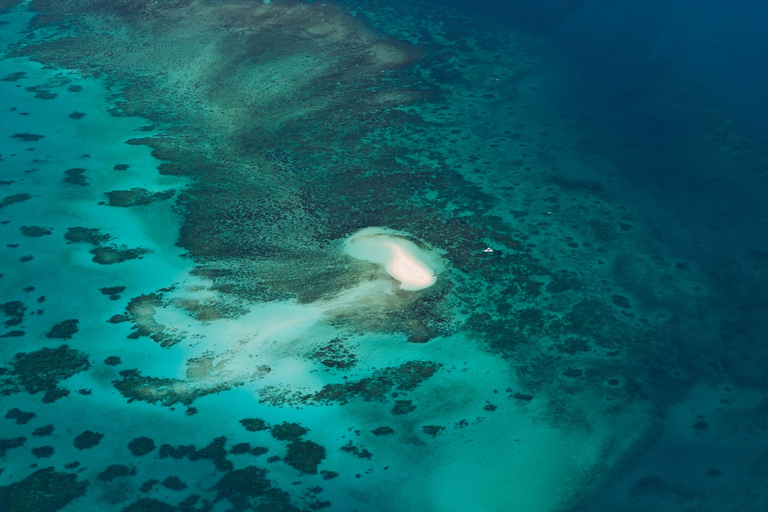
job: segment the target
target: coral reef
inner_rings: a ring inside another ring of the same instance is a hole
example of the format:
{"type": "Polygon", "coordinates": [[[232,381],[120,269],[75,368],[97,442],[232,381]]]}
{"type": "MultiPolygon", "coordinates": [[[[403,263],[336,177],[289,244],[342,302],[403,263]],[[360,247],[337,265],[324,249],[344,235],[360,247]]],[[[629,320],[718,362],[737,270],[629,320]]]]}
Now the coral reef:
{"type": "Polygon", "coordinates": [[[9,327],[21,324],[23,320],[25,312],[27,308],[22,301],[11,301],[1,304],[0,305],[0,310],[5,316],[10,317],[4,322],[5,327],[9,327]]]}
{"type": "Polygon", "coordinates": [[[317,474],[317,467],[326,456],[325,448],[312,441],[294,440],[287,446],[287,453],[285,457],[285,463],[302,473],[317,474]]]}
{"type": "Polygon", "coordinates": [[[149,204],[156,201],[166,200],[171,198],[175,195],[175,190],[169,190],[153,193],[147,190],[140,188],[135,188],[128,190],[118,190],[105,193],[108,199],[108,206],[127,207],[149,204]]]}
{"type": "Polygon", "coordinates": [[[96,246],[111,239],[110,235],[100,233],[100,230],[95,228],[73,227],[68,229],[64,236],[67,241],[71,243],[85,243],[96,246]]]}
{"type": "Polygon", "coordinates": [[[106,482],[111,481],[117,478],[130,476],[134,476],[137,472],[137,468],[119,464],[114,464],[109,466],[103,471],[96,475],[97,479],[106,482]]]}
{"type": "Polygon", "coordinates": [[[76,448],[80,450],[90,449],[100,444],[101,440],[104,436],[104,434],[99,433],[87,430],[75,437],[73,443],[76,448]]]}
{"type": "Polygon", "coordinates": [[[309,431],[308,429],[296,423],[284,422],[280,424],[272,426],[270,432],[275,439],[286,441],[287,440],[297,440],[309,431]]]}
{"type": "Polygon", "coordinates": [[[17,424],[22,425],[27,423],[33,419],[37,415],[32,412],[24,412],[17,408],[12,408],[5,414],[5,419],[10,419],[14,420],[17,424]]]}
{"type": "Polygon", "coordinates": [[[73,335],[77,333],[79,320],[77,319],[68,319],[54,325],[51,329],[45,336],[50,339],[71,339],[73,335]]]}
{"type": "Polygon", "coordinates": [[[155,450],[156,447],[154,442],[151,438],[144,436],[140,436],[142,437],[135,438],[128,444],[128,448],[133,455],[138,457],[146,455],[155,450]]]}
{"type": "Polygon", "coordinates": [[[0,374],[6,373],[9,377],[2,382],[2,394],[9,394],[17,391],[20,386],[32,395],[42,391],[46,393],[43,398],[43,402],[51,402],[67,395],[68,391],[58,386],[59,382],[89,368],[90,364],[86,355],[65,345],[52,349],[44,348],[34,352],[16,354],[9,369],[0,369],[0,374]]]}
{"type": "Polygon", "coordinates": [[[240,424],[247,430],[253,432],[261,431],[266,430],[270,428],[264,420],[260,419],[253,418],[251,419],[244,419],[240,420],[240,424]]]}
{"type": "Polygon", "coordinates": [[[22,226],[19,228],[23,235],[29,237],[40,237],[52,234],[52,229],[39,226],[22,226]]]}
{"type": "Polygon", "coordinates": [[[72,185],[85,186],[89,184],[87,178],[84,174],[88,171],[83,168],[71,168],[64,172],[65,177],[63,181],[68,184],[72,185]]]}
{"type": "Polygon", "coordinates": [[[150,250],[143,248],[128,248],[124,246],[109,246],[105,247],[97,247],[88,252],[94,255],[93,261],[100,264],[105,265],[120,263],[128,260],[139,259],[145,254],[151,252],[150,250]]]}
{"type": "Polygon", "coordinates": [[[40,140],[45,137],[44,135],[28,133],[17,133],[11,136],[14,138],[19,139],[26,142],[32,141],[36,141],[40,140]]]}
{"type": "Polygon", "coordinates": [[[0,202],[0,208],[1,208],[17,203],[21,202],[26,201],[32,198],[31,194],[25,193],[19,193],[21,194],[16,194],[4,197],[0,202]]]}
{"type": "Polygon", "coordinates": [[[88,483],[84,481],[79,481],[75,473],[58,472],[52,467],[37,470],[25,478],[7,486],[0,486],[0,504],[5,512],[53,512],[61,509],[85,493],[88,483]]]}

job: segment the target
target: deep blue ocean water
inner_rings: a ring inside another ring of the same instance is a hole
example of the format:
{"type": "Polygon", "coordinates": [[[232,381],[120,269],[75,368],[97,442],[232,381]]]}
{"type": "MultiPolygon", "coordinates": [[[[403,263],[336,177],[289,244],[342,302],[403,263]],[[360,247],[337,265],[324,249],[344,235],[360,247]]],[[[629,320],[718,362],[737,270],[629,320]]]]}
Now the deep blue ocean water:
{"type": "Polygon", "coordinates": [[[768,74],[764,64],[768,48],[763,21],[768,14],[768,6],[761,2],[744,0],[733,2],[680,0],[620,1],[585,0],[488,2],[469,0],[448,0],[443,3],[517,27],[524,27],[544,36],[553,42],[560,57],[574,64],[574,77],[582,78],[573,85],[582,90],[573,92],[585,99],[611,101],[611,97],[620,96],[629,91],[640,94],[644,84],[652,85],[654,73],[677,73],[695,80],[709,92],[733,115],[749,125],[755,134],[764,139],[767,135],[768,113],[763,94],[768,85],[768,74]]]}
{"type": "MultiPolygon", "coordinates": [[[[765,365],[768,339],[768,281],[754,263],[768,252],[768,191],[765,187],[766,164],[715,157],[712,146],[704,148],[694,133],[697,120],[685,91],[670,86],[670,76],[688,84],[690,96],[706,100],[748,137],[764,143],[768,138],[768,65],[768,33],[765,29],[768,3],[748,0],[731,2],[678,0],[620,1],[588,0],[484,2],[456,0],[444,2],[459,9],[531,31],[545,38],[560,89],[552,96],[583,117],[593,143],[622,162],[615,177],[623,182],[623,199],[641,209],[654,225],[654,234],[661,243],[704,267],[718,297],[709,313],[724,320],[717,351],[725,354],[735,351],[740,359],[755,358],[765,365]]],[[[593,512],[613,510],[684,510],[767,510],[768,504],[755,488],[766,478],[764,462],[767,451],[764,421],[742,418],[733,418],[733,427],[718,434],[716,442],[705,436],[685,435],[674,410],[690,408],[707,393],[699,390],[695,396],[673,406],[662,435],[628,460],[614,480],[576,509],[593,512]],[[730,475],[733,479],[726,489],[712,487],[713,478],[708,477],[705,468],[710,467],[709,475],[730,475]]],[[[741,373],[740,367],[711,363],[719,379],[746,380],[765,405],[765,381],[757,382],[741,373]]],[[[695,378],[703,383],[712,381],[712,372],[705,370],[695,378]]]]}

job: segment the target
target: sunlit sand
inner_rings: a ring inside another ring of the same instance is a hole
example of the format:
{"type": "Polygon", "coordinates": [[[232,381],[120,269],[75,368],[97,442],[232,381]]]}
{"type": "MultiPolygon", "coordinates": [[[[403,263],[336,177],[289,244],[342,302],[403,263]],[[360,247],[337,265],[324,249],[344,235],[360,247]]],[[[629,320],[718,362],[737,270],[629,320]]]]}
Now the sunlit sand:
{"type": "Polygon", "coordinates": [[[345,249],[348,254],[355,258],[372,262],[383,266],[385,271],[392,277],[401,283],[400,287],[405,290],[415,291],[430,287],[435,284],[437,277],[435,268],[439,262],[435,255],[425,252],[413,243],[399,235],[396,231],[385,228],[372,227],[364,229],[355,233],[346,240],[345,249]]]}

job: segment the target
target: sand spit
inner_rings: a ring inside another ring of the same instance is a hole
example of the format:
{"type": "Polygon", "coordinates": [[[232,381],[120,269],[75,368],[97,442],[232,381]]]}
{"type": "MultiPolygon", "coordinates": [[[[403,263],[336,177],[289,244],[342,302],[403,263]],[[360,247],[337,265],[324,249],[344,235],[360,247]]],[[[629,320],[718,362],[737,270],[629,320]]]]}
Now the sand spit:
{"type": "Polygon", "coordinates": [[[412,242],[404,238],[405,234],[387,228],[371,227],[358,231],[345,241],[345,252],[355,258],[364,260],[381,265],[388,274],[401,283],[401,289],[412,291],[428,288],[436,283],[437,279],[436,269],[439,264],[439,258],[435,255],[422,250],[412,242]]]}

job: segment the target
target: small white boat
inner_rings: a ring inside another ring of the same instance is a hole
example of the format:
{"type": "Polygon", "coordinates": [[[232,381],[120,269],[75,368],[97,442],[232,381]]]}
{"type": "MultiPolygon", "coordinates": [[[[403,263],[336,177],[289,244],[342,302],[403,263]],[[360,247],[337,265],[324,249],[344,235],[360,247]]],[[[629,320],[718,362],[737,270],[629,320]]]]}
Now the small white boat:
{"type": "Polygon", "coordinates": [[[488,247],[482,251],[485,253],[492,253],[493,251],[494,250],[490,247],[488,247]]]}

